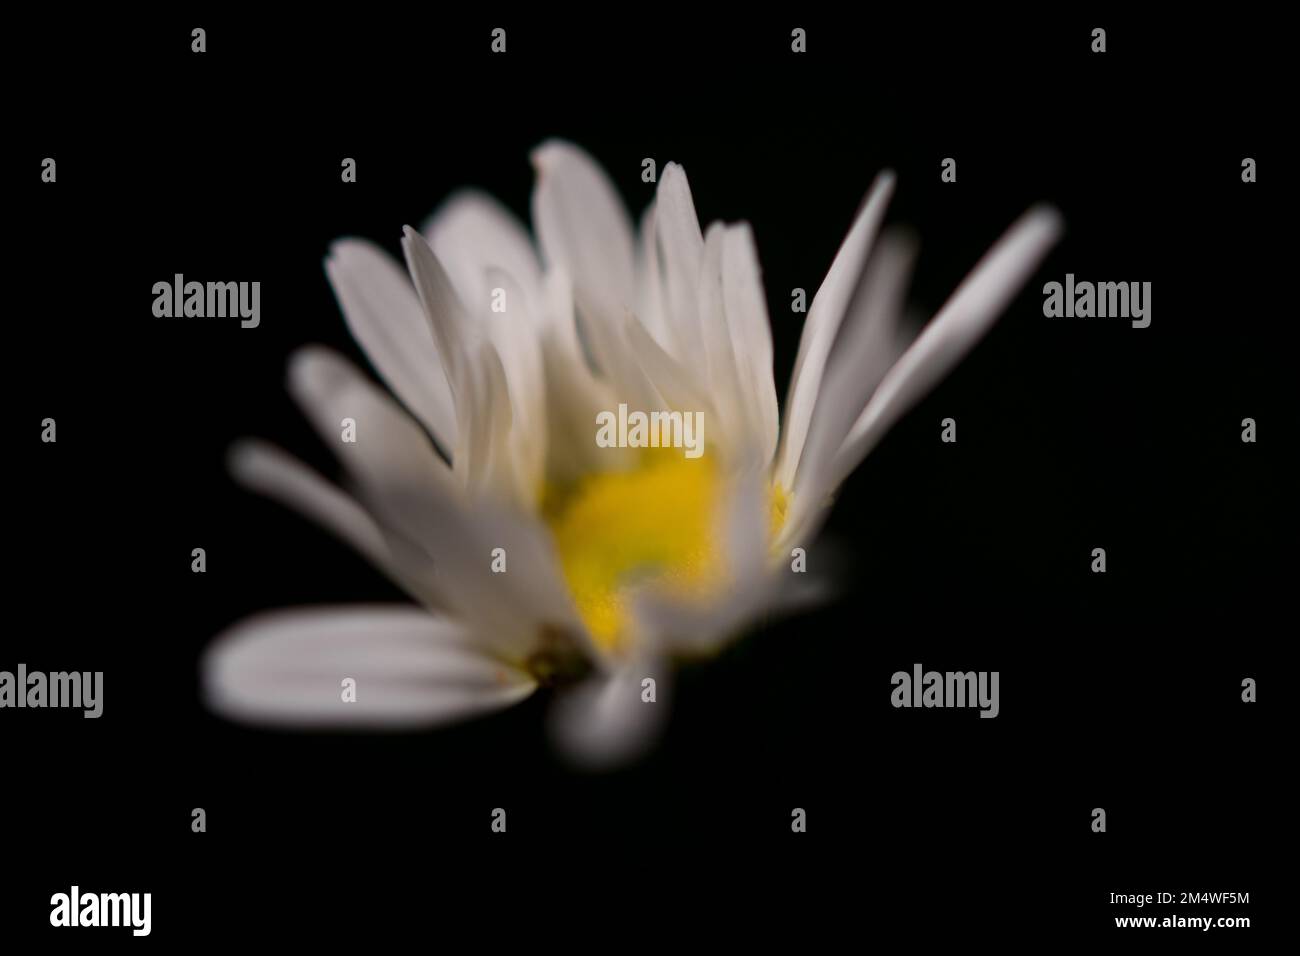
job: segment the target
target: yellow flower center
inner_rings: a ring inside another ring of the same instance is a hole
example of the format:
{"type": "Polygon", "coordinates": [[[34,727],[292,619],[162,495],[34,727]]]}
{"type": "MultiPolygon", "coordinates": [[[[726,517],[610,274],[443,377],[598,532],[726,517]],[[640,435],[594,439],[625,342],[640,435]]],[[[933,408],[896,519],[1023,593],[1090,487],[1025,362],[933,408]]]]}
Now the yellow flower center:
{"type": "MultiPolygon", "coordinates": [[[[604,649],[617,650],[628,637],[630,589],[646,586],[677,600],[704,601],[718,595],[730,583],[722,539],[725,483],[714,458],[709,452],[696,459],[686,458],[679,449],[646,450],[631,471],[592,474],[565,489],[547,488],[542,511],[556,543],[563,572],[578,612],[594,640],[604,649]]],[[[774,534],[783,521],[787,499],[783,490],[775,486],[771,493],[771,522],[774,534]]]]}

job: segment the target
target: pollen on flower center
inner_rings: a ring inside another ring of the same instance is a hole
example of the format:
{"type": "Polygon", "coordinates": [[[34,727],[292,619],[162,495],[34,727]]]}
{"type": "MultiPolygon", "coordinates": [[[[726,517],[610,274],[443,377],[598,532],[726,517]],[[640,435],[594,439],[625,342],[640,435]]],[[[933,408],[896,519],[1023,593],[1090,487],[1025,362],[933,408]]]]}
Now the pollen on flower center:
{"type": "MultiPolygon", "coordinates": [[[[547,489],[543,513],[555,539],[563,572],[578,611],[593,638],[605,649],[616,649],[628,638],[631,588],[650,587],[678,600],[706,600],[717,595],[729,582],[721,524],[725,485],[713,454],[694,459],[685,458],[678,450],[646,450],[634,470],[592,474],[567,489],[547,489]]],[[[784,512],[785,494],[772,492],[772,524],[778,528],[784,512]]]]}
{"type": "Polygon", "coordinates": [[[604,648],[616,648],[625,636],[628,623],[627,591],[634,586],[654,586],[676,597],[708,597],[724,584],[726,575],[717,526],[720,485],[716,463],[711,455],[689,460],[674,450],[647,450],[635,470],[588,475],[565,493],[549,493],[544,511],[558,548],[562,569],[576,606],[592,637],[604,648]]]}

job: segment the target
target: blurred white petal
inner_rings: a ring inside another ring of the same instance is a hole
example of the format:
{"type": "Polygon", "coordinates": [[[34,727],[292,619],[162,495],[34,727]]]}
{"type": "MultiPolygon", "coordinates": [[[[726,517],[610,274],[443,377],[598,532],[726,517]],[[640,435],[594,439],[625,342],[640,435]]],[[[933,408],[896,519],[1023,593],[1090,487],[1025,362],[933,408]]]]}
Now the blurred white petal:
{"type": "Polygon", "coordinates": [[[937,383],[978,342],[1026,282],[1061,235],[1063,224],[1059,213],[1053,208],[1037,207],[1020,217],[987,253],[886,376],[849,433],[833,467],[832,480],[838,485],[857,465],[896,420],[937,383]]]}
{"type": "Polygon", "coordinates": [[[704,250],[704,241],[685,172],[680,165],[670,162],[662,169],[655,201],[655,232],[664,284],[662,299],[677,350],[673,357],[692,372],[698,382],[707,382],[707,365],[704,339],[698,314],[697,287],[704,250]]]}
{"type": "MultiPolygon", "coordinates": [[[[433,560],[438,578],[437,593],[455,606],[459,618],[473,623],[503,653],[520,652],[534,639],[538,624],[572,627],[572,608],[543,529],[531,518],[503,508],[477,504],[468,499],[418,427],[345,360],[326,349],[314,347],[298,351],[291,364],[290,390],[357,481],[365,504],[380,525],[422,549],[433,560]],[[506,549],[510,572],[501,576],[490,571],[491,554],[496,547],[506,549]],[[345,416],[357,422],[357,442],[340,442],[338,423],[345,416]]],[[[486,404],[508,416],[508,402],[498,361],[494,400],[486,404]]],[[[478,467],[488,476],[496,465],[491,457],[478,467]]],[[[481,439],[478,447],[491,449],[494,440],[481,439]]],[[[492,415],[483,420],[491,427],[492,415]]]]}
{"type": "Polygon", "coordinates": [[[526,675],[477,651],[462,627],[414,608],[353,605],[272,612],[241,621],[216,639],[202,660],[203,687],[210,707],[227,717],[245,721],[303,727],[418,727],[450,722],[506,707],[526,698],[536,687],[526,675]],[[355,702],[344,701],[344,679],[355,680],[355,702]]]}
{"type": "Polygon", "coordinates": [[[731,460],[737,448],[753,448],[758,442],[756,430],[750,426],[724,306],[722,266],[725,225],[716,221],[709,228],[706,236],[697,289],[697,307],[703,344],[706,372],[704,380],[708,383],[715,415],[712,425],[711,441],[731,460]]]}
{"type": "Polygon", "coordinates": [[[679,354],[679,347],[668,318],[664,301],[664,286],[656,233],[656,207],[653,200],[645,209],[640,222],[637,243],[637,280],[636,315],[661,348],[670,355],[679,354]]]}
{"type": "Polygon", "coordinates": [[[313,520],[350,545],[427,607],[441,607],[443,603],[433,586],[434,574],[433,562],[425,553],[400,541],[388,538],[385,532],[354,499],[281,449],[260,441],[244,440],[231,448],[228,459],[231,474],[244,487],[267,496],[313,520]]]}
{"type": "Polygon", "coordinates": [[[488,311],[489,337],[500,358],[510,401],[511,427],[506,439],[510,447],[520,491],[518,500],[532,504],[535,490],[542,484],[547,428],[543,361],[538,342],[538,333],[526,311],[522,289],[508,273],[491,267],[487,273],[488,284],[504,294],[505,309],[501,312],[488,311]]]}
{"type": "MultiPolygon", "coordinates": [[[[541,361],[537,341],[546,305],[540,266],[527,233],[511,213],[486,194],[466,190],[449,200],[429,219],[422,230],[428,242],[420,244],[409,234],[406,243],[412,271],[417,273],[432,314],[447,316],[449,338],[461,341],[470,354],[481,347],[480,337],[492,342],[505,372],[511,408],[508,440],[515,453],[516,478],[521,487],[534,488],[541,480],[545,427],[541,361]],[[450,294],[443,282],[444,275],[456,294],[450,294]]],[[[468,366],[457,369],[461,393],[482,393],[490,403],[489,384],[494,372],[471,360],[468,366]]],[[[457,407],[460,422],[482,430],[491,430],[492,408],[464,400],[457,407]]],[[[481,438],[469,438],[455,445],[453,458],[474,454],[480,462],[498,450],[481,447],[481,438]]]]}
{"type": "Polygon", "coordinates": [[[406,273],[381,248],[362,240],[347,239],[333,244],[325,267],[350,330],[386,382],[445,448],[453,448],[457,439],[455,413],[446,371],[422,307],[406,273]]]}
{"type": "Polygon", "coordinates": [[[581,149],[564,141],[550,140],[533,151],[532,160],[538,174],[532,202],[534,225],[546,267],[563,269],[591,305],[591,320],[616,326],[635,299],[634,244],[630,219],[624,205],[603,170],[581,149]]]}
{"type": "Polygon", "coordinates": [[[498,201],[480,191],[466,190],[450,198],[420,228],[435,255],[445,268],[460,299],[473,314],[489,310],[492,289],[497,287],[488,274],[494,270],[502,272],[517,286],[524,306],[520,314],[535,318],[542,308],[541,269],[531,241],[523,225],[498,201]]]}
{"type": "Polygon", "coordinates": [[[582,288],[574,288],[574,308],[583,341],[595,363],[598,380],[609,388],[616,402],[623,402],[634,408],[662,408],[664,398],[641,364],[635,348],[628,336],[628,324],[639,324],[632,312],[624,311],[620,318],[596,319],[600,311],[582,288]]]}
{"type": "Polygon", "coordinates": [[[887,170],[877,176],[862,207],[811,304],[804,324],[781,426],[781,443],[777,461],[776,480],[784,489],[792,488],[828,356],[882,220],[894,187],[894,175],[887,170]]]}
{"type": "Polygon", "coordinates": [[[527,508],[531,503],[510,447],[514,418],[506,371],[499,353],[490,341],[482,340],[471,346],[460,393],[462,400],[458,405],[459,427],[462,439],[456,451],[455,472],[460,486],[467,495],[477,498],[495,498],[503,503],[527,508]]]}
{"type": "MultiPolygon", "coordinates": [[[[656,398],[655,405],[640,406],[630,403],[631,408],[667,409],[703,412],[710,429],[715,415],[714,397],[707,391],[707,381],[702,383],[685,367],[659,345],[635,316],[629,315],[625,321],[626,340],[634,356],[637,374],[644,377],[656,398]]],[[[712,431],[708,431],[705,436],[711,441],[713,437],[712,431]]],[[[620,388],[620,400],[626,394],[620,388]]]]}
{"type": "Polygon", "coordinates": [[[898,329],[916,244],[887,231],[873,251],[847,309],[847,313],[822,380],[822,386],[794,482],[787,524],[791,534],[798,531],[808,510],[819,507],[823,498],[833,489],[831,471],[835,458],[855,420],[896,358],[898,329]]]}
{"type": "Polygon", "coordinates": [[[440,354],[444,357],[444,365],[458,416],[463,415],[461,392],[464,388],[468,349],[484,338],[486,334],[470,323],[465,307],[446,271],[423,236],[407,225],[404,229],[402,246],[410,274],[440,354]]]}
{"type": "Polygon", "coordinates": [[[485,490],[504,494],[508,499],[516,500],[519,488],[511,459],[504,457],[512,417],[503,364],[492,339],[491,323],[476,321],[468,315],[445,270],[424,237],[407,226],[402,244],[416,288],[439,341],[453,357],[449,376],[455,400],[458,441],[452,453],[452,465],[463,488],[478,488],[487,478],[493,481],[485,490]]]}
{"type": "Polygon", "coordinates": [[[654,657],[638,657],[610,673],[600,673],[557,695],[549,715],[551,731],[562,752],[574,763],[588,770],[603,770],[640,758],[655,744],[668,720],[671,688],[669,669],[654,657]],[[655,701],[643,700],[643,681],[647,678],[655,680],[655,701]]]}
{"type": "Polygon", "coordinates": [[[724,242],[722,264],[723,293],[726,317],[741,384],[743,405],[749,412],[756,431],[758,462],[764,466],[771,463],[778,440],[778,405],[773,374],[773,352],[770,326],[758,260],[752,233],[747,224],[727,227],[724,242]]]}
{"type": "Polygon", "coordinates": [[[324,442],[362,485],[369,502],[382,499],[387,486],[448,480],[448,467],[436,452],[428,438],[403,410],[341,355],[321,346],[306,346],[290,356],[288,389],[324,442]],[[355,421],[355,442],[343,441],[343,419],[355,421]]]}

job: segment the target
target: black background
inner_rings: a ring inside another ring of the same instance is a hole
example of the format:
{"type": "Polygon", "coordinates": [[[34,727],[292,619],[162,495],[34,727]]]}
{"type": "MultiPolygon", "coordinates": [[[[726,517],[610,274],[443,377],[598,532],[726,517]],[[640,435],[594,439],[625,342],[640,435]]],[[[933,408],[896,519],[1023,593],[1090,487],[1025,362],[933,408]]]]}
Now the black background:
{"type": "Polygon", "coordinates": [[[155,946],[262,930],[285,940],[408,931],[435,942],[461,923],[490,944],[511,930],[549,945],[583,944],[599,918],[614,918],[597,943],[672,945],[678,920],[721,939],[787,924],[814,949],[902,934],[923,941],[1099,938],[1191,944],[1196,931],[1114,929],[1110,892],[1246,890],[1252,902],[1179,913],[1250,916],[1255,926],[1196,941],[1246,946],[1267,934],[1271,869],[1280,862],[1279,768],[1294,561],[1283,529],[1294,408],[1290,222],[1282,208],[1278,34],[1266,21],[1142,23],[1117,15],[973,19],[797,11],[702,18],[691,8],[593,14],[451,16],[305,10],[283,20],[198,13],[130,22],[31,20],[10,35],[13,104],[4,171],[11,203],[5,397],[11,423],[9,609],[0,669],[105,671],[105,712],[3,711],[4,932],[79,947],[147,944],[118,929],[49,933],[49,895],[69,888],[152,891],[155,946]],[[330,475],[333,465],[284,392],[285,359],[297,345],[323,341],[359,361],[321,267],[329,242],[353,234],[397,252],[400,234],[460,185],[481,186],[528,220],[532,146],[556,135],[592,151],[637,215],[651,197],[640,160],[685,164],[701,220],[751,221],[767,286],[782,399],[801,330],[789,289],[816,290],[874,174],[887,166],[900,174],[889,221],[913,226],[922,244],[911,301],[929,316],[1007,224],[1037,199],[1060,207],[1069,232],[985,342],[897,427],[844,486],[820,550],[844,555],[843,596],[825,609],[758,630],[719,658],[682,672],[665,741],[646,762],[611,776],[578,775],[556,760],[543,731],[546,697],[453,730],[394,736],[272,734],[225,724],[197,703],[197,656],[214,634],[250,612],[288,605],[405,600],[397,588],[322,530],[233,486],[223,467],[228,444],[246,434],[272,439],[330,475]],[[889,675],[919,661],[929,668],[1001,671],[1001,716],[891,708],[889,675]],[[151,285],[178,272],[197,279],[262,281],[262,325],[153,318],[151,285]],[[1151,281],[1153,324],[1043,318],[1041,285],[1068,272],[1088,281],[1151,281]],[[810,31],[806,56],[788,52],[792,26],[810,31]],[[1109,52],[1089,53],[1091,27],[1107,27],[1109,52]],[[508,29],[508,54],[488,52],[492,27],[508,29]],[[495,806],[509,810],[509,834],[488,832],[495,806]],[[358,159],[358,183],[338,181],[342,156],[358,159]],[[1259,679],[1260,703],[1240,702],[1244,676],[1259,679]],[[1107,548],[1108,573],[1089,573],[1091,548],[1107,548]],[[38,422],[57,419],[58,444],[40,444],[38,422]],[[208,53],[190,53],[191,27],[207,28],[208,53]],[[1240,182],[1244,156],[1258,159],[1260,183],[1240,182]],[[938,441],[945,416],[958,419],[958,444],[938,441]],[[1258,420],[1259,443],[1240,442],[1241,418],[1258,420]],[[58,160],[58,183],[40,183],[42,157],[58,160]],[[207,549],[208,573],[190,573],[191,548],[207,549]],[[808,810],[808,833],[789,832],[794,806],[808,810]],[[939,182],[946,156],[958,159],[958,183],[939,182]],[[202,806],[209,832],[190,832],[190,809],[202,806]],[[1107,808],[1108,833],[1089,830],[1096,806],[1107,808]]]}

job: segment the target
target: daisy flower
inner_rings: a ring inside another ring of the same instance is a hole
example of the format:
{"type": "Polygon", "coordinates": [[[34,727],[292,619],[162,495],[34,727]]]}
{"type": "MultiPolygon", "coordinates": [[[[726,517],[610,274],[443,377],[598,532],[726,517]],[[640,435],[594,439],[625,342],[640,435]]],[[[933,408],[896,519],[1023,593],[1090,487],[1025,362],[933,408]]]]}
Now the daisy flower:
{"type": "Polygon", "coordinates": [[[202,663],[209,706],[235,720],[295,726],[430,726],[510,706],[544,685],[555,689],[549,721],[563,751],[591,765],[609,765],[647,747],[667,712],[671,663],[715,651],[758,618],[817,597],[819,590],[791,557],[813,541],[838,486],[887,432],[983,335],[1036,268],[1062,230],[1055,210],[1034,208],[1010,227],[920,333],[911,337],[900,322],[913,252],[910,241],[880,227],[895,181],[889,172],[878,176],[809,308],[785,407],[779,418],[769,326],[754,239],[747,224],[699,226],[686,174],[676,163],[663,169],[654,200],[635,227],[610,181],[585,151],[554,140],[534,150],[533,239],[505,208],[479,192],[456,195],[418,231],[407,227],[402,241],[406,270],[370,242],[348,238],[333,244],[325,266],[347,324],[391,394],[337,353],[307,346],[291,358],[288,390],[340,460],[346,491],[274,447],[250,440],[231,449],[236,480],[305,513],[358,550],[408,592],[415,604],[284,610],[241,621],[213,642],[202,663]],[[687,457],[681,448],[602,447],[595,438],[599,419],[620,407],[703,416],[703,454],[687,457]]]}

